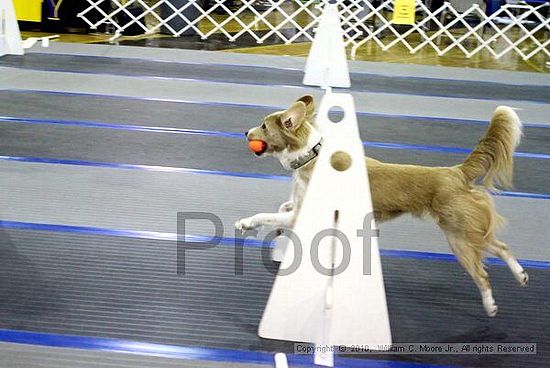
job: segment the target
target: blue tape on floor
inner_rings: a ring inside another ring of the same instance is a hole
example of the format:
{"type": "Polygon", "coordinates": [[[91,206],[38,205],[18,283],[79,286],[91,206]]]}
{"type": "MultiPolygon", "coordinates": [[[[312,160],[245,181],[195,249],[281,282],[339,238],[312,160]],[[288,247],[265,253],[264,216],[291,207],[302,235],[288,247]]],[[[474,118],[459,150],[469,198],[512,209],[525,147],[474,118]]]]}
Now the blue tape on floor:
{"type": "Polygon", "coordinates": [[[234,177],[262,179],[290,181],[292,179],[289,176],[250,173],[230,172],[224,171],[174,167],[163,166],[145,165],[129,164],[111,163],[95,162],[79,160],[73,160],[46,158],[20,157],[12,156],[0,156],[0,160],[30,163],[55,164],[92,167],[105,168],[122,169],[139,170],[160,172],[185,173],[212,175],[217,175],[234,177]]]}
{"type": "MultiPolygon", "coordinates": [[[[5,228],[21,230],[28,230],[54,232],[82,234],[83,235],[94,235],[107,236],[124,237],[142,239],[175,241],[178,240],[190,242],[205,242],[203,243],[213,242],[213,237],[186,234],[179,237],[174,233],[169,233],[148,231],[122,230],[96,227],[53,224],[24,222],[14,221],[0,220],[0,228],[5,228]]],[[[232,237],[217,237],[221,245],[235,245],[236,239],[232,237]]],[[[244,245],[249,246],[261,247],[263,243],[259,240],[248,238],[244,241],[244,245]]]]}
{"type": "MultiPolygon", "coordinates": [[[[252,173],[232,172],[217,170],[212,170],[187,168],[147,165],[129,164],[96,162],[77,160],[72,160],[49,158],[23,157],[11,156],[0,156],[0,160],[28,163],[55,164],[104,168],[120,169],[139,170],[159,172],[184,173],[194,174],[215,175],[234,177],[258,179],[270,180],[291,181],[291,176],[252,173]]],[[[546,194],[519,192],[514,192],[500,191],[492,194],[502,196],[538,199],[550,199],[550,194],[546,194]]]]}
{"type": "Polygon", "coordinates": [[[244,133],[221,131],[217,131],[194,129],[188,129],[165,127],[161,127],[125,124],[117,124],[101,122],[63,120],[41,119],[16,117],[0,116],[0,122],[30,124],[72,126],[86,128],[95,128],[121,130],[146,132],[195,135],[245,139],[244,133]]]}
{"type": "Polygon", "coordinates": [[[519,192],[505,191],[501,191],[497,193],[493,193],[496,195],[508,197],[526,198],[535,199],[550,199],[550,194],[543,194],[531,193],[519,192]]]}
{"type": "MultiPolygon", "coordinates": [[[[199,360],[248,364],[255,364],[274,365],[274,353],[201,347],[169,345],[96,337],[91,337],[45,333],[0,329],[0,341],[3,342],[61,348],[65,348],[135,354],[139,355],[189,360],[199,360]]],[[[335,355],[335,367],[354,368],[443,368],[443,366],[395,361],[357,359],[341,358],[335,355]]],[[[314,366],[312,355],[287,354],[288,361],[291,366],[297,365],[302,366],[314,366]]]]}
{"type": "MultiPolygon", "coordinates": [[[[188,129],[134,125],[116,124],[109,123],[59,120],[24,118],[0,116],[0,122],[30,124],[60,125],[65,126],[73,126],[87,128],[97,128],[158,133],[181,134],[243,139],[245,138],[244,133],[192,129],[188,129]]],[[[383,149],[421,151],[450,153],[455,154],[467,154],[471,152],[471,149],[456,147],[434,146],[429,145],[407,144],[387,142],[380,142],[364,141],[363,144],[366,147],[378,148],[383,149]]],[[[519,152],[515,152],[513,156],[518,157],[537,159],[550,159],[550,154],[519,152]]]]}
{"type": "MultiPolygon", "coordinates": [[[[25,94],[44,94],[64,96],[80,96],[111,99],[165,102],[200,105],[245,108],[268,110],[271,111],[285,109],[289,106],[248,104],[241,103],[221,102],[176,99],[134,96],[115,95],[81,92],[64,92],[47,90],[27,89],[0,88],[0,91],[25,94]]],[[[357,112],[357,115],[361,116],[384,117],[404,120],[427,121],[444,123],[487,126],[488,120],[481,120],[462,118],[463,119],[430,116],[412,115],[381,113],[366,112],[357,112]]],[[[534,128],[550,128],[550,124],[543,122],[523,122],[523,127],[534,128]]]]}
{"type": "MultiPolygon", "coordinates": [[[[174,241],[178,240],[178,234],[146,231],[123,230],[85,226],[80,226],[38,223],[0,220],[0,228],[68,233],[87,235],[96,235],[121,237],[156,240],[163,240],[174,241]]],[[[381,249],[380,253],[382,257],[402,258],[455,262],[457,261],[453,254],[403,250],[395,250],[381,249]]],[[[194,235],[185,234],[184,238],[180,235],[179,240],[191,242],[210,244],[214,242],[212,236],[194,235]]],[[[550,269],[550,261],[530,260],[518,260],[524,267],[543,269],[550,269]]],[[[265,245],[262,239],[257,239],[245,238],[243,245],[253,247],[261,247],[265,245]]],[[[233,246],[239,241],[235,237],[218,237],[219,244],[233,246]]],[[[486,263],[491,265],[506,266],[506,264],[500,260],[495,258],[486,258],[486,263]]],[[[272,246],[266,243],[265,246],[272,246]]]]}

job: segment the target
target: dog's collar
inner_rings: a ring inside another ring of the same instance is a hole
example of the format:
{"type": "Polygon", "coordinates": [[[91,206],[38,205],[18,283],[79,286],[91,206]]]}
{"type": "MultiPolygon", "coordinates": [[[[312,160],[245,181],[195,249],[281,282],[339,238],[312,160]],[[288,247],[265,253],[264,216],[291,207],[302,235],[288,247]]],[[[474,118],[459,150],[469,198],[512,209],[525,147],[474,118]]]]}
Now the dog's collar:
{"type": "Polygon", "coordinates": [[[314,159],[319,155],[320,150],[322,146],[322,137],[321,140],[314,146],[305,154],[290,162],[290,168],[294,170],[298,169],[302,167],[314,159]]]}

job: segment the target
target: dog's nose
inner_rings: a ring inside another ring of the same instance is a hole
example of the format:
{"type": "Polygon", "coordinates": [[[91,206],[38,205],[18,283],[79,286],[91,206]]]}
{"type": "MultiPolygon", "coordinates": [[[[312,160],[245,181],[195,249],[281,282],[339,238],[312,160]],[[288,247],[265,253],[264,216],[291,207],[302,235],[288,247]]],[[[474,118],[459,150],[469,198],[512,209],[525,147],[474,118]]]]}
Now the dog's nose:
{"type": "Polygon", "coordinates": [[[245,134],[246,137],[248,137],[248,135],[249,131],[246,131],[245,134]]]}

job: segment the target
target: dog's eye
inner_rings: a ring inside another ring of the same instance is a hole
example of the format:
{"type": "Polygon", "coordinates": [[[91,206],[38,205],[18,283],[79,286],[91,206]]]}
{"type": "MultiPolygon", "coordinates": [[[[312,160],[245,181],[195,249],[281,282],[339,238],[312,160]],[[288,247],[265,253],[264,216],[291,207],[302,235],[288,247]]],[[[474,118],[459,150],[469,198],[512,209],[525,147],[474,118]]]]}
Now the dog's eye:
{"type": "Polygon", "coordinates": [[[264,122],[261,127],[264,131],[266,129],[266,125],[264,122]]]}

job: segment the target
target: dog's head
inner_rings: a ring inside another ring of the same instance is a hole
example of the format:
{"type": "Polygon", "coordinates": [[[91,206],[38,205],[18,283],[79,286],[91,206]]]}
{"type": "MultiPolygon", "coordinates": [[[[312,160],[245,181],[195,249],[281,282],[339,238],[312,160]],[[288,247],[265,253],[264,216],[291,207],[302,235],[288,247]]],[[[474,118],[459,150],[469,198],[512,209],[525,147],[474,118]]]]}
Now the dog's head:
{"type": "Polygon", "coordinates": [[[246,136],[249,141],[253,141],[257,140],[265,143],[260,151],[255,151],[256,156],[273,155],[281,154],[284,152],[291,152],[296,151],[306,146],[311,131],[314,126],[315,112],[314,98],[310,95],[306,95],[297,100],[286,110],[273,113],[264,118],[262,124],[247,131],[246,136]]]}

